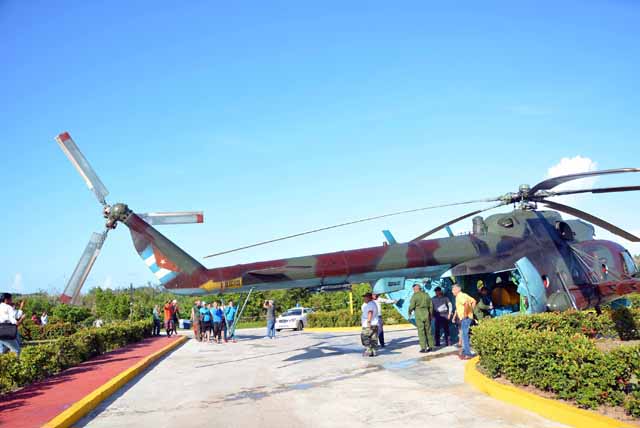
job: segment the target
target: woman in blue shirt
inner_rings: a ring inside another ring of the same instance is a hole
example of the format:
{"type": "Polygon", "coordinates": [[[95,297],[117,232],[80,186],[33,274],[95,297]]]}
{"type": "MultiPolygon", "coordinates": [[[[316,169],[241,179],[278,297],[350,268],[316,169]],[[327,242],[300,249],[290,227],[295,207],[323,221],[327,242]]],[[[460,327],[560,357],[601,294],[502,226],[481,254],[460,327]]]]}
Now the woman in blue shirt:
{"type": "Polygon", "coordinates": [[[204,301],[203,304],[199,311],[200,312],[201,330],[204,342],[208,342],[210,340],[211,322],[211,304],[204,304],[204,301]]]}
{"type": "Polygon", "coordinates": [[[223,318],[223,312],[218,306],[218,302],[214,301],[211,309],[211,313],[213,320],[213,335],[215,343],[221,343],[221,330],[223,318]]]}

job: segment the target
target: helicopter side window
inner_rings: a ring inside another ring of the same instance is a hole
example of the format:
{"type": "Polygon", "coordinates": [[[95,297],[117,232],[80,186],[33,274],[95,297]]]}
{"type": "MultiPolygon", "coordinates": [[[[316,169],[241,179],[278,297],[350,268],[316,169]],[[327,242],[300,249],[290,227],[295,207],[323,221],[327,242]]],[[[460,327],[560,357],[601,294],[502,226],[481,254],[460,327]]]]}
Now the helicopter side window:
{"type": "Polygon", "coordinates": [[[560,236],[563,240],[569,240],[569,241],[574,239],[574,233],[570,226],[567,223],[563,222],[556,222],[555,225],[557,231],[560,236]]]}
{"type": "Polygon", "coordinates": [[[514,222],[512,218],[508,217],[503,217],[505,218],[501,218],[498,222],[499,225],[505,228],[511,228],[514,226],[514,222]]]}
{"type": "Polygon", "coordinates": [[[625,251],[621,253],[623,260],[623,266],[625,270],[625,274],[632,275],[638,272],[638,270],[633,259],[627,251],[625,251]]]}

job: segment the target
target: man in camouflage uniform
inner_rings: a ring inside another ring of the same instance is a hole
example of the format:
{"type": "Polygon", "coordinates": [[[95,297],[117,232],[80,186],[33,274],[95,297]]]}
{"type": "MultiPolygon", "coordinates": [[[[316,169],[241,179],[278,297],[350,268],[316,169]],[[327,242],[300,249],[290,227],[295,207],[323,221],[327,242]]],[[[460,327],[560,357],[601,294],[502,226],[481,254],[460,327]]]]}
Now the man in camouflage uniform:
{"type": "Polygon", "coordinates": [[[367,293],[363,295],[364,302],[361,309],[362,312],[361,319],[362,330],[361,335],[361,340],[362,344],[365,348],[363,356],[367,356],[372,357],[376,356],[376,350],[378,346],[378,310],[376,305],[372,298],[372,293],[367,293]]]}
{"type": "Polygon", "coordinates": [[[434,339],[431,332],[431,319],[433,311],[432,301],[429,295],[423,291],[419,283],[415,283],[413,286],[414,293],[411,299],[408,311],[410,317],[412,311],[415,311],[415,317],[418,333],[420,345],[420,352],[423,353],[429,352],[434,346],[434,339]]]}

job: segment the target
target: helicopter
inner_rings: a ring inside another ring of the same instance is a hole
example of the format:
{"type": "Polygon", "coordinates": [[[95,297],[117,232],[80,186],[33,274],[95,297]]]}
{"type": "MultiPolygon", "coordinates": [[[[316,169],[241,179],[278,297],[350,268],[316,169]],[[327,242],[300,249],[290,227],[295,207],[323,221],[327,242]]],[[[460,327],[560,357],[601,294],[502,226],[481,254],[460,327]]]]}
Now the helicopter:
{"type": "Polygon", "coordinates": [[[640,172],[640,168],[625,168],[586,172],[549,178],[533,186],[521,185],[518,190],[496,197],[431,206],[370,217],[261,242],[206,256],[210,257],[320,231],[376,219],[449,206],[491,203],[488,207],[479,208],[441,224],[405,243],[398,243],[390,232],[384,231],[387,241],[380,246],[214,268],[206,267],[158,231],[153,225],[203,223],[203,213],[198,211],[176,212],[136,213],[124,203],[107,204],[108,191],[68,133],[64,132],[56,137],[57,142],[101,204],[106,223],[104,232],[93,234],[60,298],[63,303],[77,303],[80,291],[110,231],[122,223],[130,230],[135,250],[163,287],[170,292],[185,295],[198,295],[296,288],[319,290],[365,282],[373,284],[373,293],[385,293],[397,301],[395,308],[409,321],[408,307],[413,284],[419,277],[430,294],[438,285],[449,291],[453,283],[459,284],[465,292],[477,296],[481,285],[490,290],[495,306],[507,313],[520,312],[533,313],[594,308],[619,299],[629,293],[640,291],[640,274],[629,252],[617,242],[595,239],[595,225],[632,242],[640,242],[640,238],[593,215],[549,199],[558,196],[585,193],[599,194],[640,190],[640,186],[607,187],[576,190],[552,190],[561,184],[588,177],[640,172]],[[472,217],[472,231],[464,235],[454,235],[448,226],[472,217]],[[481,217],[483,212],[511,205],[512,211],[481,217]],[[448,237],[432,239],[432,234],[445,229],[450,233],[448,237]],[[560,213],[569,214],[576,219],[564,219],[560,213]]]}

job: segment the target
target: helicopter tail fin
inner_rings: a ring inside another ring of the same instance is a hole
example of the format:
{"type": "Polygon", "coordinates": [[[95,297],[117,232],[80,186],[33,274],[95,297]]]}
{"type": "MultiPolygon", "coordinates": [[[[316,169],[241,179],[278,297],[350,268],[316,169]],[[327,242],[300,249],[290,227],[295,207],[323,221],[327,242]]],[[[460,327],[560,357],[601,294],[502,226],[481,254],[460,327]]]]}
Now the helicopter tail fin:
{"type": "Polygon", "coordinates": [[[174,284],[186,282],[199,277],[206,269],[205,267],[133,212],[125,222],[130,230],[135,249],[162,286],[169,288],[174,284]]]}

